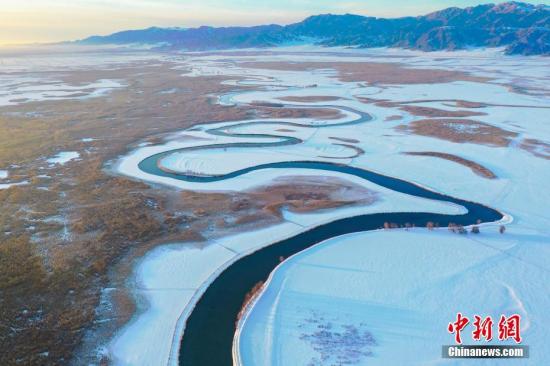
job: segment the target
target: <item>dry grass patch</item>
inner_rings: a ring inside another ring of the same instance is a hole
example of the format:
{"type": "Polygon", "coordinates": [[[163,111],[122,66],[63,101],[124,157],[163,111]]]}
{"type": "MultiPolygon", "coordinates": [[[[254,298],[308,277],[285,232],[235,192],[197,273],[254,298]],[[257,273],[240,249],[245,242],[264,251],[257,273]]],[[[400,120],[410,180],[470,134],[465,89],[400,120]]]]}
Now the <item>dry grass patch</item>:
{"type": "Polygon", "coordinates": [[[334,101],[345,100],[346,98],[339,97],[333,96],[286,96],[288,97],[282,97],[277,99],[279,100],[289,102],[315,103],[320,102],[329,102],[334,101]]]}
{"type": "Polygon", "coordinates": [[[72,355],[72,351],[79,343],[85,331],[83,326],[94,318],[94,309],[97,303],[97,293],[90,291],[90,282],[94,281],[93,277],[87,281],[82,281],[88,277],[89,269],[76,264],[61,271],[52,272],[48,270],[27,237],[14,237],[0,242],[0,335],[0,364],[5,365],[25,364],[30,365],[52,365],[68,363],[72,355]]]}
{"type": "Polygon", "coordinates": [[[338,109],[322,108],[290,108],[268,107],[264,106],[258,109],[256,116],[260,118],[281,119],[294,119],[301,118],[320,119],[331,120],[343,118],[343,114],[338,109]]]}
{"type": "Polygon", "coordinates": [[[508,146],[513,138],[517,137],[517,133],[511,132],[482,122],[465,119],[423,119],[411,122],[409,125],[401,125],[396,127],[396,130],[403,131],[419,135],[433,137],[457,143],[471,143],[499,147],[503,147],[508,146]]]}
{"type": "Polygon", "coordinates": [[[348,143],[359,143],[360,141],[356,139],[349,138],[335,137],[328,137],[331,139],[337,141],[348,143]]]}
{"type": "Polygon", "coordinates": [[[363,97],[359,97],[358,100],[367,104],[374,104],[377,106],[387,108],[397,108],[410,114],[416,116],[435,118],[447,117],[450,118],[469,117],[476,116],[483,116],[488,114],[482,112],[477,112],[466,110],[446,110],[438,108],[412,105],[413,103],[441,102],[436,100],[420,100],[400,102],[392,101],[385,99],[376,99],[363,97]]]}
{"type": "Polygon", "coordinates": [[[485,78],[475,77],[463,72],[434,69],[413,69],[401,64],[395,63],[353,62],[302,62],[298,63],[284,62],[243,62],[238,64],[240,67],[258,69],[278,70],[287,71],[306,71],[332,69],[336,71],[340,81],[349,82],[366,82],[372,84],[412,84],[435,83],[446,83],[454,81],[469,81],[484,82],[490,79],[485,78]]]}
{"type": "Polygon", "coordinates": [[[396,121],[401,120],[404,118],[400,115],[390,115],[392,116],[388,116],[383,120],[388,121],[396,121]]]}
{"type": "Polygon", "coordinates": [[[469,168],[476,174],[485,178],[490,179],[496,179],[497,177],[491,170],[487,168],[482,165],[470,160],[451,154],[436,152],[431,152],[404,152],[403,154],[415,156],[425,156],[434,157],[454,162],[462,165],[469,168]]]}
{"type": "Polygon", "coordinates": [[[536,139],[524,139],[520,145],[520,149],[521,148],[529,152],[535,156],[545,159],[550,160],[550,144],[536,139]]]}
{"type": "Polygon", "coordinates": [[[375,192],[337,178],[320,176],[304,177],[298,176],[294,177],[290,176],[277,179],[268,187],[261,187],[249,193],[255,202],[261,202],[264,207],[278,216],[280,215],[280,210],[284,207],[294,212],[307,212],[353,204],[369,205],[378,200],[378,194],[375,192]]]}
{"type": "MultiPolygon", "coordinates": [[[[394,108],[407,105],[423,103],[441,103],[450,107],[472,109],[476,109],[490,107],[503,107],[535,109],[550,109],[548,106],[544,106],[513,104],[499,104],[483,103],[471,101],[452,99],[423,99],[403,101],[393,101],[386,99],[379,99],[364,97],[357,97],[358,100],[367,104],[374,104],[383,107],[394,108]]],[[[482,112],[476,112],[480,115],[486,115],[482,112]]],[[[445,110],[437,109],[435,110],[445,112],[445,110]]],[[[458,111],[457,112],[465,113],[468,111],[458,111]]]]}
{"type": "Polygon", "coordinates": [[[455,101],[454,102],[456,107],[459,108],[469,108],[474,109],[487,107],[487,105],[483,103],[470,101],[462,100],[457,100],[455,101]]]}
{"type": "Polygon", "coordinates": [[[456,110],[452,111],[429,107],[408,105],[400,106],[399,109],[404,111],[414,116],[429,117],[437,118],[438,117],[448,117],[452,118],[455,117],[459,118],[460,117],[483,116],[488,114],[481,112],[477,112],[465,110],[456,110]]]}
{"type": "Polygon", "coordinates": [[[350,149],[354,151],[354,154],[348,156],[342,157],[328,156],[320,155],[318,156],[322,158],[339,159],[352,159],[362,155],[366,152],[361,148],[360,147],[348,144],[335,143],[334,146],[341,146],[350,149]]]}

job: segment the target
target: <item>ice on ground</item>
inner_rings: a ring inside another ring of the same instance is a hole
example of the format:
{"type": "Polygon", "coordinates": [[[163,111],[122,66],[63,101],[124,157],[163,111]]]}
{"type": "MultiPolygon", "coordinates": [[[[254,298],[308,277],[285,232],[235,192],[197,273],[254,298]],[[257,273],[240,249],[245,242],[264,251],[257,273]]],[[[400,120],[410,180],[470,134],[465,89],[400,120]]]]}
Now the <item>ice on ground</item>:
{"type": "Polygon", "coordinates": [[[0,190],[8,189],[9,188],[15,186],[21,186],[29,184],[29,182],[27,181],[20,181],[22,182],[6,183],[0,184],[0,190]]]}
{"type": "Polygon", "coordinates": [[[116,49],[112,47],[74,46],[76,45],[50,45],[42,47],[40,46],[32,45],[29,46],[3,47],[0,51],[0,62],[3,72],[16,74],[21,73],[29,74],[40,73],[55,71],[55,72],[71,70],[112,70],[138,62],[152,62],[167,59],[169,56],[157,53],[116,49]]]}
{"type": "Polygon", "coordinates": [[[45,160],[50,164],[54,164],[63,165],[72,160],[79,158],[80,156],[79,152],[73,151],[69,151],[65,152],[60,152],[54,156],[45,160]]]}
{"type": "Polygon", "coordinates": [[[0,93],[0,106],[15,105],[35,101],[71,99],[82,99],[101,96],[105,95],[115,89],[123,87],[123,83],[117,80],[101,79],[87,84],[79,85],[71,85],[55,80],[49,79],[47,75],[39,78],[21,78],[17,75],[14,76],[9,74],[0,76],[0,84],[5,86],[0,93]]]}
{"type": "Polygon", "coordinates": [[[238,148],[216,149],[205,149],[204,151],[186,152],[177,152],[169,155],[159,161],[159,166],[164,169],[175,172],[198,175],[209,176],[221,175],[246,168],[252,166],[264,164],[297,160],[322,161],[329,161],[336,158],[340,162],[344,159],[355,155],[355,151],[349,148],[326,143],[315,146],[311,145],[298,147],[288,146],[269,148],[238,148]],[[220,156],[225,157],[220,160],[220,156]]]}
{"type": "MultiPolygon", "coordinates": [[[[548,329],[550,298],[541,294],[548,294],[550,279],[550,248],[544,238],[521,235],[501,235],[488,228],[480,234],[464,236],[443,232],[429,232],[423,229],[372,232],[346,235],[326,241],[287,260],[272,274],[266,288],[240,324],[238,347],[241,365],[327,364],[340,363],[363,365],[413,364],[417,365],[441,363],[441,346],[455,342],[446,325],[455,319],[458,311],[473,319],[473,314],[490,315],[497,320],[501,314],[521,314],[523,323],[522,335],[531,352],[529,360],[507,360],[508,365],[545,365],[550,358],[545,345],[550,333],[548,329]],[[346,340],[337,336],[346,332],[351,334],[346,340]]],[[[469,327],[462,337],[472,344],[469,327]]],[[[495,364],[489,361],[476,360],[475,364],[495,364]]]]}
{"type": "Polygon", "coordinates": [[[8,178],[9,174],[10,173],[6,170],[0,170],[0,179],[4,179],[8,178]]]}

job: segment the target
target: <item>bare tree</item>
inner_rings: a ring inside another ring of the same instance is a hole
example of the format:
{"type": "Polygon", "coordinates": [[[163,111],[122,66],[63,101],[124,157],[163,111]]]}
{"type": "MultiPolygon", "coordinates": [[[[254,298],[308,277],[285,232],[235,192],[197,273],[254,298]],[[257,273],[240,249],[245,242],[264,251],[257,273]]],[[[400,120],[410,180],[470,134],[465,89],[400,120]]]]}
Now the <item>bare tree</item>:
{"type": "Polygon", "coordinates": [[[454,233],[456,233],[457,227],[458,226],[454,223],[450,222],[448,225],[448,230],[454,233]]]}

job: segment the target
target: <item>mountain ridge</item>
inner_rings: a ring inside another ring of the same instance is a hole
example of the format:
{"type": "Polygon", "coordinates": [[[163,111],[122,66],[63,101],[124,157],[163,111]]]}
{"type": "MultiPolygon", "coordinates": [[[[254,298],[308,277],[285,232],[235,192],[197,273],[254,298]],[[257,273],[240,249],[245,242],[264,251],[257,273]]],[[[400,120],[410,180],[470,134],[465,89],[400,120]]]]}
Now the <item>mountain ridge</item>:
{"type": "Polygon", "coordinates": [[[464,8],[452,7],[433,12],[425,15],[396,18],[383,18],[351,14],[336,15],[332,14],[313,15],[299,22],[283,26],[274,24],[245,27],[241,26],[229,27],[166,28],[152,27],[146,29],[121,31],[105,36],[93,36],[75,42],[79,44],[113,44],[117,45],[140,44],[147,44],[163,50],[180,50],[199,51],[258,47],[259,48],[274,47],[290,43],[311,43],[323,46],[348,46],[364,48],[375,47],[399,47],[424,51],[455,50],[477,47],[505,47],[506,54],[541,55],[550,55],[550,6],[542,4],[536,5],[513,1],[496,4],[483,4],[464,8]]]}

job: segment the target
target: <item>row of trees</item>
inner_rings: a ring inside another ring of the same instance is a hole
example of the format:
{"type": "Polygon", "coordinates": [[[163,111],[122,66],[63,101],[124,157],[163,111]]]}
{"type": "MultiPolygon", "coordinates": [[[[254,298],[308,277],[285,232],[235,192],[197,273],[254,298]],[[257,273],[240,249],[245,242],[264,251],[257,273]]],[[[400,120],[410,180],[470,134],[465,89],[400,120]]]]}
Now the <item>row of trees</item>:
{"type": "MultiPolygon", "coordinates": [[[[452,223],[448,223],[448,230],[454,233],[463,234],[469,233],[463,225],[452,223]]],[[[400,225],[392,222],[384,222],[383,228],[387,229],[406,228],[404,229],[414,228],[415,226],[414,224],[406,223],[404,225],[400,225]]],[[[478,225],[482,222],[478,219],[477,224],[470,227],[470,233],[479,234],[480,230],[478,225]]],[[[426,227],[428,230],[432,230],[435,228],[439,228],[439,223],[430,221],[426,223],[426,227]]],[[[504,234],[507,228],[503,225],[500,225],[499,230],[500,234],[504,234]]]]}

